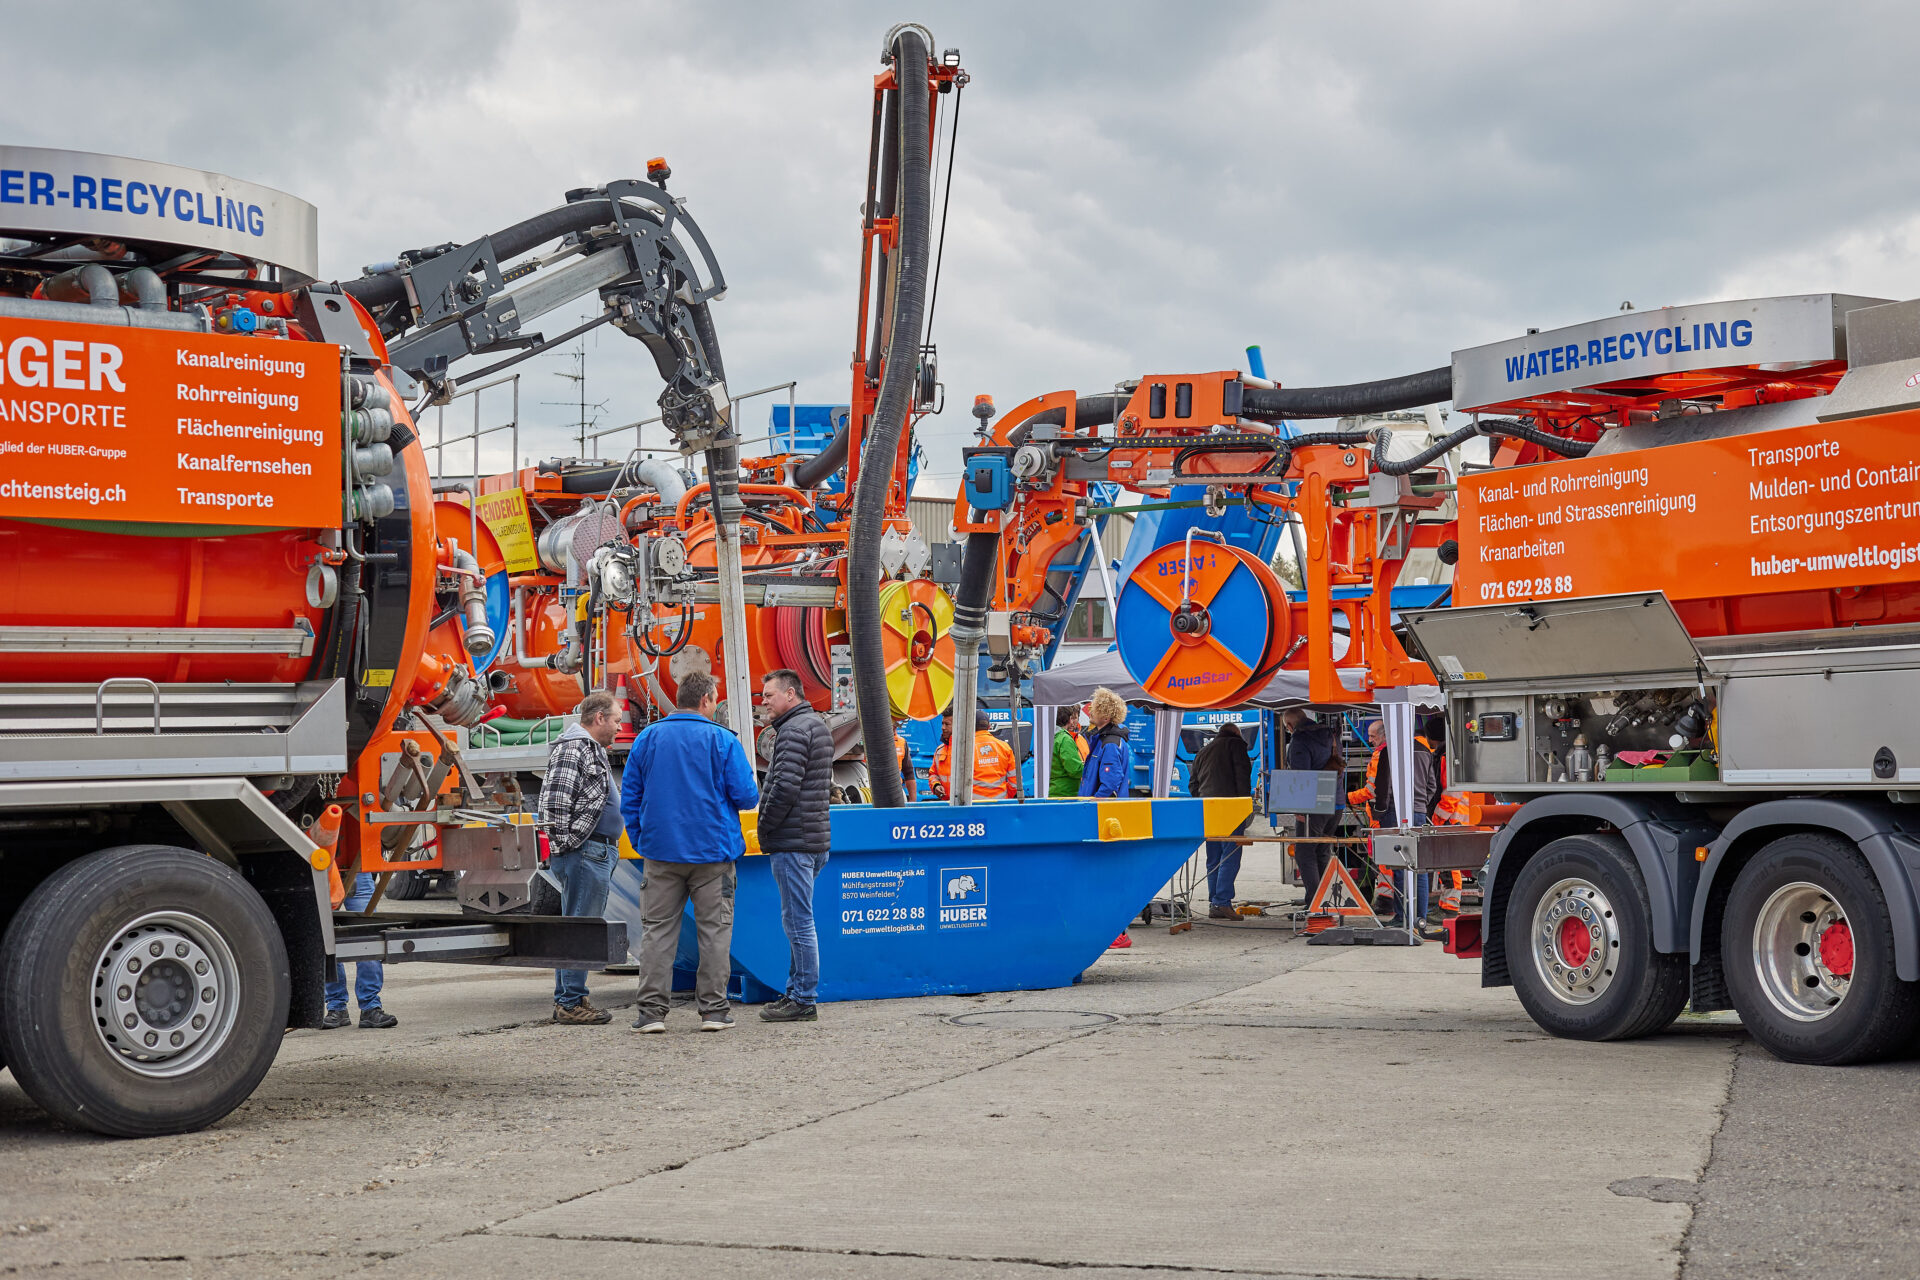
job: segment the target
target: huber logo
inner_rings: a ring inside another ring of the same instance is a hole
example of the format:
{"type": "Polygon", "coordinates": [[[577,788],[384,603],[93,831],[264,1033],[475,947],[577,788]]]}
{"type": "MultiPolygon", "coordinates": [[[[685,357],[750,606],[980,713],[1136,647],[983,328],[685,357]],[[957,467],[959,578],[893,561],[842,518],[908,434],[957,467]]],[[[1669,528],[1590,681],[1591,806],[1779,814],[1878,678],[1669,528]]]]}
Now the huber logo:
{"type": "Polygon", "coordinates": [[[939,874],[939,896],[938,923],[941,928],[987,927],[988,923],[988,873],[985,867],[942,868],[939,874]]]}

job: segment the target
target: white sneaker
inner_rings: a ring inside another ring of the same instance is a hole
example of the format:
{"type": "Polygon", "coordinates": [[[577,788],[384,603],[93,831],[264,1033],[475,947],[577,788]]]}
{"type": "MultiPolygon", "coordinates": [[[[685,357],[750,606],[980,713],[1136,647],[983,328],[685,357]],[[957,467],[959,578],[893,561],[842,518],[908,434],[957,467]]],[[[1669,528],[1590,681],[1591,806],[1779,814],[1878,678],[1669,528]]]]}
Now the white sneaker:
{"type": "Polygon", "coordinates": [[[660,1020],[653,1020],[642,1023],[637,1021],[631,1026],[633,1031],[643,1034],[651,1034],[664,1033],[667,1029],[666,1024],[660,1020]]]}
{"type": "Polygon", "coordinates": [[[710,1032],[716,1032],[734,1028],[735,1023],[730,1011],[721,1012],[704,1015],[700,1030],[710,1032]]]}

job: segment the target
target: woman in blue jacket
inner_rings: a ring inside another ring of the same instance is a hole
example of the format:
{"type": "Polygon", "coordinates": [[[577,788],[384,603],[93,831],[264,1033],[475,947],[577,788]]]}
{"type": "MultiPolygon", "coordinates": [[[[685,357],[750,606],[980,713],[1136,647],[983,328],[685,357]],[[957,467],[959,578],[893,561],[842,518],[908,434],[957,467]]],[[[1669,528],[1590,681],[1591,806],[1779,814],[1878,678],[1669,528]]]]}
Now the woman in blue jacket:
{"type": "Polygon", "coordinates": [[[1103,687],[1096,690],[1090,703],[1090,714],[1093,724],[1093,739],[1083,769],[1079,794],[1083,797],[1102,798],[1118,798],[1128,796],[1132,765],[1125,722],[1126,708],[1121,698],[1112,691],[1103,687]]]}
{"type": "MultiPolygon", "coordinates": [[[[1089,712],[1093,727],[1093,741],[1084,764],[1080,789],[1080,796],[1092,798],[1122,798],[1128,796],[1132,765],[1125,724],[1126,708],[1121,698],[1112,691],[1103,687],[1096,690],[1091,700],[1089,712]]],[[[1130,936],[1124,931],[1110,944],[1110,948],[1131,947],[1130,936]]]]}

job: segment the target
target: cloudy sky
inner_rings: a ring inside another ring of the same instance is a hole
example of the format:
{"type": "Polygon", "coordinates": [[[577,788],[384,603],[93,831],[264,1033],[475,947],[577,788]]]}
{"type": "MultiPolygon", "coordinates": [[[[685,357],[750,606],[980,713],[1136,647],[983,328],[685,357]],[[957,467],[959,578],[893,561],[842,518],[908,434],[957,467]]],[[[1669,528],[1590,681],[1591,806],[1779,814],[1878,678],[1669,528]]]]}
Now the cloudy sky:
{"type": "MultiPolygon", "coordinates": [[[[14,59],[0,106],[7,141],[161,159],[283,188],[319,206],[322,271],[345,278],[404,247],[473,238],[558,203],[565,189],[643,173],[647,156],[670,157],[674,188],[710,235],[731,287],[715,314],[735,390],[797,379],[802,400],[846,399],[872,76],[886,29],[903,18],[923,22],[968,68],[935,333],[950,408],[923,433],[937,469],[952,469],[973,394],[989,392],[1003,408],[1050,389],[1098,390],[1140,373],[1237,367],[1248,342],[1264,344],[1270,373],[1293,385],[1383,377],[1443,364],[1454,349],[1636,307],[1829,289],[1895,298],[1920,295],[1920,77],[1912,73],[1911,11],[1892,4],[1636,4],[998,3],[511,3],[506,0],[288,5],[73,0],[7,6],[14,59]]],[[[605,329],[587,344],[588,396],[607,425],[652,415],[658,379],[637,344],[605,329]]],[[[550,356],[522,365],[523,455],[571,453],[568,361],[550,356]]]]}

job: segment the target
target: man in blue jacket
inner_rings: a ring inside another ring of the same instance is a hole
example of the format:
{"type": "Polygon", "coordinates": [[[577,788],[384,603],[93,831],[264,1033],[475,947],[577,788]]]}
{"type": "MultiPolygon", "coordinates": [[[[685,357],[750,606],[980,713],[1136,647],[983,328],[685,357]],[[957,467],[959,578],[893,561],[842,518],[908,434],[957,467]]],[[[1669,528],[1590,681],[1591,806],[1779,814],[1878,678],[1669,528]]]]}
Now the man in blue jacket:
{"type": "Polygon", "coordinates": [[[727,997],[737,860],[745,851],[739,813],[757,806],[758,794],[751,765],[737,737],[712,719],[717,700],[717,681],[705,673],[690,673],[678,683],[675,713],[652,725],[635,739],[623,775],[621,811],[629,838],[644,860],[638,1013],[632,1028],[643,1033],[665,1032],[672,972],[685,905],[692,900],[699,952],[695,999],[704,1031],[722,1031],[734,1025],[727,997]]]}

